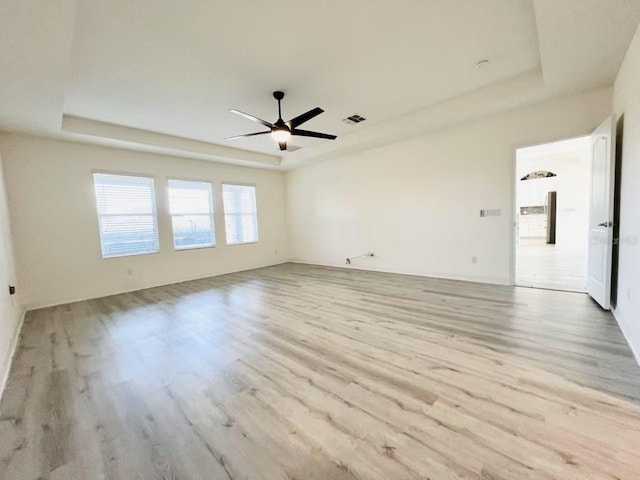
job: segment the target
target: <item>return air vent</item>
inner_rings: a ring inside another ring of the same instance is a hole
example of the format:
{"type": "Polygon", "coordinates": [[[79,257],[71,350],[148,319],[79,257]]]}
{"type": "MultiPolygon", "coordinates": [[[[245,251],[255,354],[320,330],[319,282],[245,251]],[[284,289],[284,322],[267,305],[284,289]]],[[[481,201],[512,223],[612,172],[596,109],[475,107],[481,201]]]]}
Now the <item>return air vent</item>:
{"type": "Polygon", "coordinates": [[[353,125],[360,123],[366,120],[367,119],[359,115],[355,114],[344,119],[342,121],[348,124],[353,125]]]}

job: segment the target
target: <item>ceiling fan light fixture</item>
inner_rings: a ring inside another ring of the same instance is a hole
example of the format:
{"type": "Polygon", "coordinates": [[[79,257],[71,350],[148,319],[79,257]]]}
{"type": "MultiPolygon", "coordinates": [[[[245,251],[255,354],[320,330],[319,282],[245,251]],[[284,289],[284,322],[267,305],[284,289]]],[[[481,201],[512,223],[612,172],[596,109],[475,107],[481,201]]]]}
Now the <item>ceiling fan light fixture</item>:
{"type": "Polygon", "coordinates": [[[288,142],[291,137],[291,132],[286,128],[280,128],[272,130],[272,135],[275,140],[279,143],[288,142]]]}
{"type": "Polygon", "coordinates": [[[281,100],[284,98],[284,92],[278,91],[272,93],[278,104],[278,119],[275,123],[271,123],[262,119],[246,113],[233,109],[230,112],[260,124],[270,129],[266,131],[251,133],[229,137],[225,140],[232,140],[263,135],[271,134],[273,138],[278,144],[281,151],[287,150],[287,144],[292,136],[299,136],[335,140],[338,136],[329,134],[300,129],[297,127],[325,112],[319,107],[314,108],[285,122],[282,118],[281,100]]]}

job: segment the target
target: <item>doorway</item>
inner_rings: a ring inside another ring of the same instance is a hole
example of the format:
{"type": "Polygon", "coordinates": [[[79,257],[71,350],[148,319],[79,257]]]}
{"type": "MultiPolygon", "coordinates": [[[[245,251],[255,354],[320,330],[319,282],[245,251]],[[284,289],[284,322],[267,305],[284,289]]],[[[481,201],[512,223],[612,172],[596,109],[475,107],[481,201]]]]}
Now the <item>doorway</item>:
{"type": "Polygon", "coordinates": [[[515,282],[517,286],[582,292],[586,291],[588,243],[590,157],[591,139],[588,136],[518,149],[516,153],[516,213],[515,282]]]}

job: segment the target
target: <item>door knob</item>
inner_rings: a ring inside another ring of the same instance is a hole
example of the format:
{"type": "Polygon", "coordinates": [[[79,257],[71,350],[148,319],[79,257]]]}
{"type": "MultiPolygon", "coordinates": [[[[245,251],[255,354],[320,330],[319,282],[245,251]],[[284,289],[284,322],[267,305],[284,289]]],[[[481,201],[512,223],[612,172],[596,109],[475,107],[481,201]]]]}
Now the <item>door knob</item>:
{"type": "Polygon", "coordinates": [[[611,226],[611,222],[603,222],[601,223],[596,226],[607,227],[611,226]]]}

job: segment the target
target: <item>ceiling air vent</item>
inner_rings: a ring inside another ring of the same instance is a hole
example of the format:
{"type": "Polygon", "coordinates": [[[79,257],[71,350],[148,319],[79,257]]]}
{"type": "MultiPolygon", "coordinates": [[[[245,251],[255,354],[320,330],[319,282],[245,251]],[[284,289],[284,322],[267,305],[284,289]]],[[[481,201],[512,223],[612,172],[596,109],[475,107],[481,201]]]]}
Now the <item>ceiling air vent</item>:
{"type": "Polygon", "coordinates": [[[344,119],[342,121],[350,125],[354,125],[362,122],[366,120],[367,119],[359,115],[355,114],[344,119]]]}

